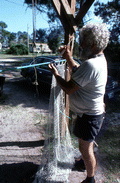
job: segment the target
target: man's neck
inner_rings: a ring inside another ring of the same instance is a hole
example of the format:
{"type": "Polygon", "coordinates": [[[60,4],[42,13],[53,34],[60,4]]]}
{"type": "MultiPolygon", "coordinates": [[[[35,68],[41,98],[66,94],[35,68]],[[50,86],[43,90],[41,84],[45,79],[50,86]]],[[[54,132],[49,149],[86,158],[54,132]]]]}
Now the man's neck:
{"type": "Polygon", "coordinates": [[[87,58],[91,59],[89,58],[94,58],[98,56],[100,56],[104,54],[102,50],[101,52],[97,53],[93,53],[87,58]]]}

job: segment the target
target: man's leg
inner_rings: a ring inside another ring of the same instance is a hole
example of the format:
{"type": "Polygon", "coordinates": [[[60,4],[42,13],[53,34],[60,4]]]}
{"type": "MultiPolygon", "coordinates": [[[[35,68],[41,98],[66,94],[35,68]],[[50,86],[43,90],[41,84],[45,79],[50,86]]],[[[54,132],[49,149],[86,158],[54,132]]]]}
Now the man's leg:
{"type": "Polygon", "coordinates": [[[84,160],[87,172],[87,176],[90,177],[94,177],[95,172],[96,160],[94,153],[93,146],[93,142],[88,142],[81,139],[78,139],[79,145],[79,149],[82,154],[82,157],[84,160]]]}

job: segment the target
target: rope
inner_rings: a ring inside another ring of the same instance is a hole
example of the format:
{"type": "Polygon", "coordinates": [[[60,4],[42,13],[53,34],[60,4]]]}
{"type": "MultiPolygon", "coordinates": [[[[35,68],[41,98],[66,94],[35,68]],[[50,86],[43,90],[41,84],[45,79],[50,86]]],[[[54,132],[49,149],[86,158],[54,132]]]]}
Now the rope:
{"type": "MultiPolygon", "coordinates": [[[[69,119],[72,119],[60,110],[59,111],[60,113],[65,116],[69,119]]],[[[54,101],[56,106],[58,106],[56,102],[55,95],[54,97],[54,101]]]]}
{"type": "MultiPolygon", "coordinates": [[[[8,68],[0,70],[0,72],[2,72],[10,70],[16,70],[23,69],[27,68],[40,66],[45,65],[47,65],[52,62],[43,62],[45,63],[35,64],[24,66],[16,67],[8,68]]],[[[63,59],[59,61],[55,60],[55,63],[64,62],[66,60],[64,59],[63,59]]]]}

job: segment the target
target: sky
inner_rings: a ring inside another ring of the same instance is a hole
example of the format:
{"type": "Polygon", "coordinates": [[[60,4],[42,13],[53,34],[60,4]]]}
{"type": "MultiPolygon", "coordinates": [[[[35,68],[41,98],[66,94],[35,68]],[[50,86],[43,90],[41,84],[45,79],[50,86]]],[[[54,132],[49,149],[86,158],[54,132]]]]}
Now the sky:
{"type": "MultiPolygon", "coordinates": [[[[7,26],[6,30],[10,32],[14,32],[17,33],[18,31],[25,32],[23,31],[30,33],[28,34],[32,34],[33,30],[33,22],[32,13],[32,9],[28,8],[26,4],[24,4],[24,0],[0,0],[0,21],[6,22],[7,26]]],[[[37,10],[36,17],[36,29],[38,29],[49,28],[49,24],[47,22],[47,16],[44,14],[40,14],[37,10]]],[[[93,4],[92,7],[90,9],[90,17],[86,17],[89,18],[87,19],[92,18],[91,22],[92,21],[97,22],[102,20],[98,17],[94,17],[94,12],[93,14],[94,8],[93,4]]],[[[105,3],[109,0],[100,0],[100,2],[103,2],[105,3]]]]}
{"type": "MultiPolygon", "coordinates": [[[[28,30],[30,35],[33,31],[33,25],[32,10],[31,8],[27,8],[27,6],[28,5],[24,4],[24,0],[0,0],[0,21],[2,21],[6,23],[8,27],[5,29],[11,32],[13,32],[17,33],[19,31],[23,32],[28,30]]],[[[36,17],[36,29],[43,28],[48,28],[49,26],[47,22],[47,19],[45,15],[44,14],[44,18],[38,11],[36,17]]]]}

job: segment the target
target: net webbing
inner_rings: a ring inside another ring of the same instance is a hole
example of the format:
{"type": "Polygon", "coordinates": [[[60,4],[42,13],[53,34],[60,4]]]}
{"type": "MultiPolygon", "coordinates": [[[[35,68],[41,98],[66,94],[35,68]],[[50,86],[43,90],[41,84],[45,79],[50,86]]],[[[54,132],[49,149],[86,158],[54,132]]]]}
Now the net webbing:
{"type": "MultiPolygon", "coordinates": [[[[43,151],[42,161],[40,167],[39,165],[39,170],[36,175],[36,180],[38,180],[34,182],[42,183],[46,183],[44,182],[50,183],[54,183],[66,182],[68,181],[68,177],[74,162],[74,157],[76,153],[76,151],[73,147],[71,141],[71,139],[66,120],[67,116],[65,114],[65,94],[57,84],[55,77],[53,75],[52,81],[50,98],[49,105],[49,120],[47,124],[45,139],[45,143],[43,151]]],[[[64,78],[65,72],[65,64],[59,64],[58,63],[57,68],[61,76],[64,78]]]]}

